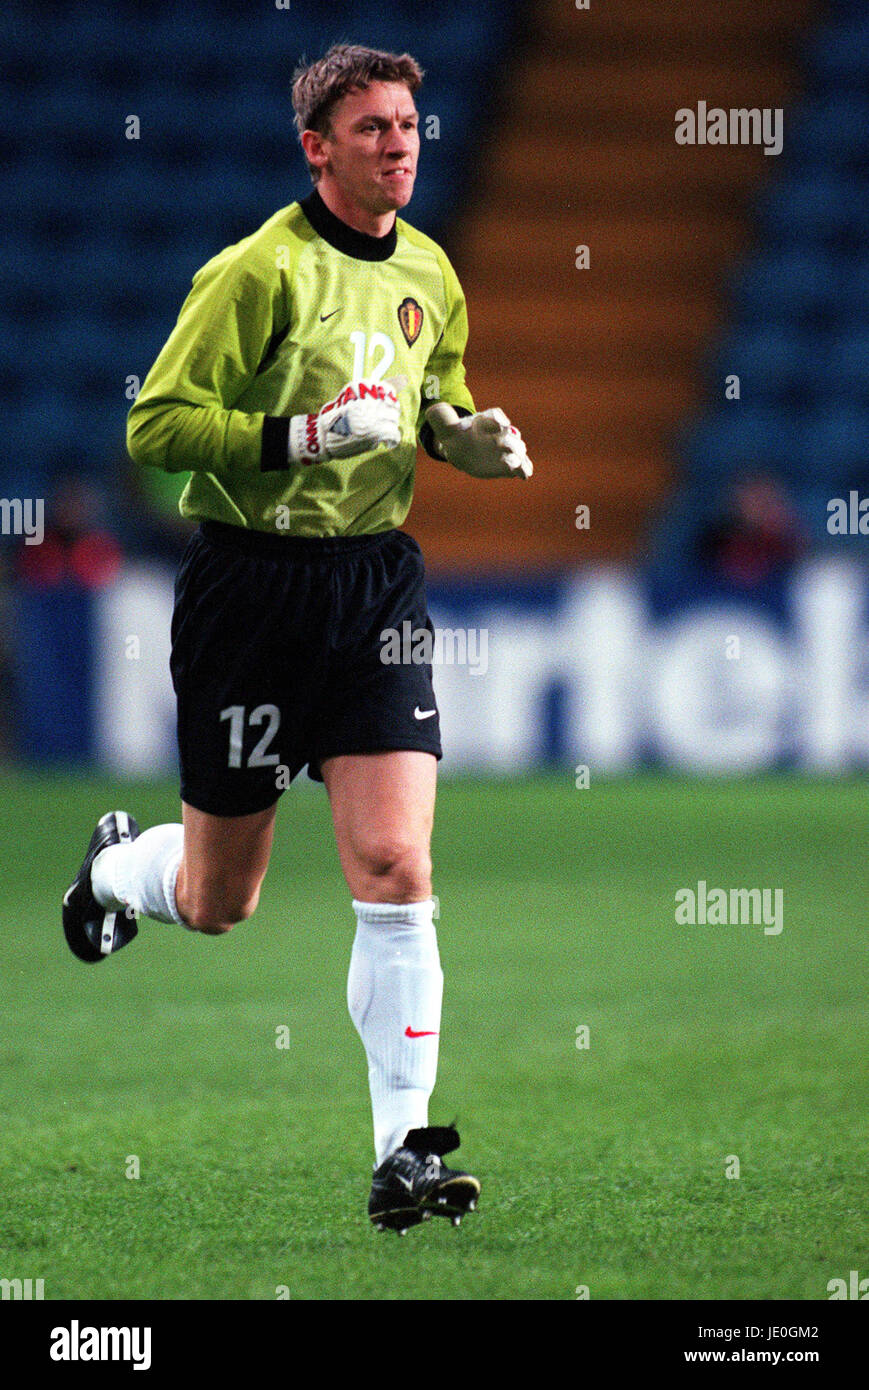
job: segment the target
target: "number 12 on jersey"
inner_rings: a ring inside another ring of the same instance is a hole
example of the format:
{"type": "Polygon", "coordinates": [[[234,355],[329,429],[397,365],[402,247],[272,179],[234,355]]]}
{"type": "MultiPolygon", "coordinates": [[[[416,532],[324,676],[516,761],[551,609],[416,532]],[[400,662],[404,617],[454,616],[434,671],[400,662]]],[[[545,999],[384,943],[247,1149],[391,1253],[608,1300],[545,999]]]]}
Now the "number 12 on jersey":
{"type": "Polygon", "coordinates": [[[369,338],[365,331],[360,329],[352,332],[349,336],[354,348],[354,360],[352,379],[381,380],[394,362],[396,353],[395,344],[389,336],[381,332],[375,332],[369,338]],[[379,359],[366,369],[366,363],[379,348],[381,355],[379,359]]]}

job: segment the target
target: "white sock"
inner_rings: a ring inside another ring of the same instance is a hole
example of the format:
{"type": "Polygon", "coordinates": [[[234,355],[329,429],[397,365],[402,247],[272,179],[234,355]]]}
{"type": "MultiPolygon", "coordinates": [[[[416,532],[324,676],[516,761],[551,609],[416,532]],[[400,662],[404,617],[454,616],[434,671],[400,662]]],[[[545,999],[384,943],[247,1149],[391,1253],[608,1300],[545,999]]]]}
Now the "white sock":
{"type": "Polygon", "coordinates": [[[95,858],[91,873],[92,892],[97,901],[109,911],[118,911],[131,906],[137,913],[168,923],[183,923],[176,904],[175,887],[183,849],[183,825],[169,823],[149,828],[131,843],[108,846],[95,858]]]}
{"type": "Polygon", "coordinates": [[[436,1079],[443,982],[433,918],[434,901],[397,905],[352,901],[358,922],[349,971],[347,996],[350,1015],[364,1044],[368,1060],[377,1165],[403,1142],[408,1130],[428,1125],[428,1102],[436,1079]]]}

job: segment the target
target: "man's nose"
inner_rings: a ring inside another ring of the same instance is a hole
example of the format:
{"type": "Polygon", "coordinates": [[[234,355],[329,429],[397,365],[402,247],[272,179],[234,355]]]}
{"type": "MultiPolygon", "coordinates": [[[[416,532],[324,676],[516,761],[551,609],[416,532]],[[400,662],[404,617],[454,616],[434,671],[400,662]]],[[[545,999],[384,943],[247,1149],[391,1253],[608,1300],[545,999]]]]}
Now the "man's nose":
{"type": "Polygon", "coordinates": [[[387,143],[388,153],[394,153],[405,154],[410,152],[412,148],[410,140],[406,132],[397,127],[393,127],[390,131],[387,143]]]}

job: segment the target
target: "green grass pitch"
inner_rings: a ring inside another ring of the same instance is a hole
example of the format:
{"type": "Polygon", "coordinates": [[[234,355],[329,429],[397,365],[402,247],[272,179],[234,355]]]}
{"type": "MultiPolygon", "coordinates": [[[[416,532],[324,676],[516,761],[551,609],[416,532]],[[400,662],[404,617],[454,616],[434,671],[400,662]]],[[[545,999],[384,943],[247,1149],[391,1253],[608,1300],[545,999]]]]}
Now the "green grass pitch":
{"type": "Polygon", "coordinates": [[[0,1277],[43,1278],[49,1298],[273,1299],[282,1285],[292,1298],[573,1299],[584,1285],[592,1299],[827,1299],[827,1281],[869,1268],[865,1207],[867,831],[866,783],[776,779],[725,784],[648,778],[575,790],[570,775],[509,783],[443,782],[433,845],[447,995],[433,1121],[459,1120],[463,1159],[484,1182],[480,1210],[457,1231],[436,1220],[400,1239],[370,1230],[365,1210],[373,1152],[363,1051],[345,1010],[345,980],[355,920],[338,867],[323,790],[290,790],[281,807],[274,857],[257,916],[222,940],[145,921],[130,948],[96,968],[79,964],[63,944],[58,905],[99,813],[119,804],[146,825],[179,817],[172,786],[122,786],[97,779],[6,776],[0,780],[0,1053],[0,1277]],[[676,926],[674,892],[703,879],[711,885],[784,889],[784,931],[768,937],[759,926],[676,926]],[[579,1026],[590,1028],[588,1049],[576,1047],[579,1026]],[[724,1176],[734,1154],[741,1176],[724,1176]]]}

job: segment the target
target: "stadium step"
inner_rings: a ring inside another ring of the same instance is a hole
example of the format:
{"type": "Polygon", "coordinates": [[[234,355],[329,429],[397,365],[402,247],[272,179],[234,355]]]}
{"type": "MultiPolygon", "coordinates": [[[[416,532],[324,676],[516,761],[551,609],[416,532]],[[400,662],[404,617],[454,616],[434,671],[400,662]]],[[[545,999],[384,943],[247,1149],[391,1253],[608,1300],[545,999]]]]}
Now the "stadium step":
{"type": "MultiPolygon", "coordinates": [[[[487,189],[490,202],[505,216],[513,209],[517,182],[529,198],[550,199],[556,189],[560,205],[595,212],[646,212],[652,200],[665,200],[685,214],[719,206],[717,199],[740,199],[746,190],[746,180],[758,174],[757,164],[765,158],[762,149],[752,146],[724,147],[678,146],[675,141],[646,133],[629,142],[595,133],[583,141],[582,161],[576,164],[576,136],[560,129],[546,136],[547,159],[541,161],[538,136],[509,142],[496,152],[489,171],[487,189]]],[[[673,122],[671,109],[669,130],[672,137],[673,122]]]]}
{"type": "Polygon", "coordinates": [[[650,431],[660,432],[672,418],[679,418],[693,403],[697,394],[684,374],[606,375],[585,371],[575,377],[550,374],[535,368],[532,372],[520,365],[496,372],[488,370],[481,359],[475,357],[472,376],[477,404],[485,408],[503,399],[508,402],[528,444],[536,437],[553,438],[575,431],[578,447],[588,440],[618,436],[618,441],[647,439],[650,431]]]}
{"type": "MultiPolygon", "coordinates": [[[[573,525],[577,505],[606,502],[623,508],[637,498],[653,501],[663,482],[669,481],[672,468],[663,452],[642,455],[626,450],[619,454],[620,470],[616,477],[609,474],[613,452],[583,444],[570,450],[563,443],[560,452],[554,447],[546,453],[546,504],[573,525]]],[[[479,514],[480,506],[491,500],[484,482],[470,478],[448,465],[423,455],[418,459],[417,478],[428,500],[459,509],[468,508],[479,514]]],[[[515,493],[514,501],[522,510],[530,502],[532,509],[537,505],[527,489],[515,493]]]]}
{"type": "Polygon", "coordinates": [[[570,121],[570,130],[585,134],[662,134],[673,137],[675,111],[684,106],[695,106],[700,97],[710,106],[756,107],[781,105],[791,94],[795,83],[786,68],[768,59],[741,62],[738,66],[723,53],[707,61],[688,61],[686,55],[651,62],[647,52],[636,63],[626,62],[624,53],[616,45],[609,58],[595,61],[585,46],[574,53],[568,48],[543,52],[530,63],[524,80],[512,88],[508,117],[532,113],[547,126],[570,121]]]}
{"type": "Polygon", "coordinates": [[[720,279],[722,263],[735,256],[745,244],[745,233],[738,219],[707,213],[703,218],[656,212],[634,217],[597,215],[561,209],[546,216],[538,209],[517,211],[508,220],[498,210],[488,210],[474,220],[457,261],[465,280],[474,285],[505,285],[521,275],[521,283],[553,291],[561,285],[572,303],[581,289],[580,275],[592,275],[597,285],[608,283],[672,290],[681,285],[712,287],[720,279]],[[589,247],[589,270],[576,269],[576,247],[589,247]]]}
{"type": "Polygon", "coordinates": [[[612,369],[616,374],[650,368],[687,367],[709,335],[718,313],[714,295],[676,293],[668,296],[654,289],[629,296],[621,287],[603,294],[589,289],[577,294],[569,310],[559,297],[543,298],[525,293],[512,299],[482,289],[474,297],[469,358],[474,355],[478,332],[485,334],[487,365],[499,370],[523,361],[544,341],[558,342],[563,355],[584,370],[612,369]]]}

